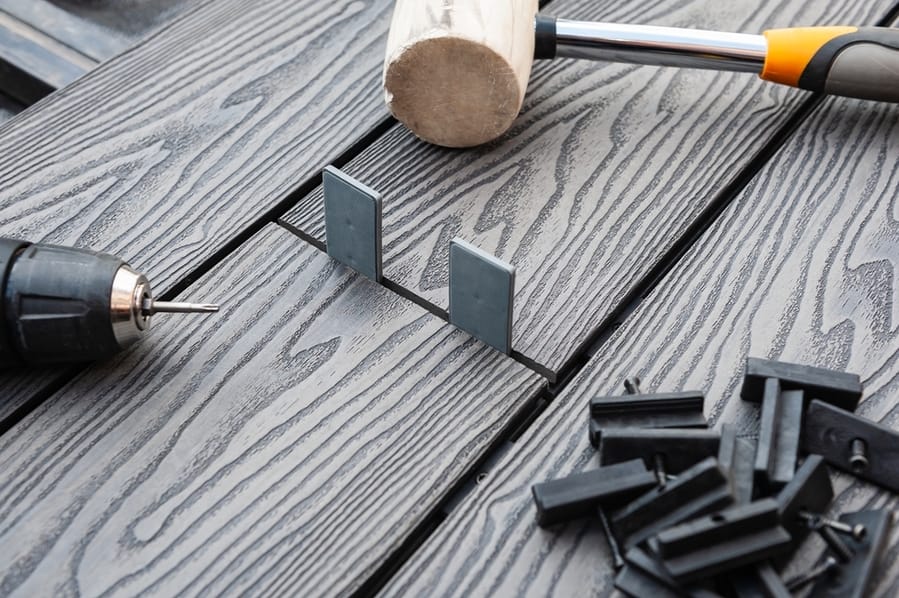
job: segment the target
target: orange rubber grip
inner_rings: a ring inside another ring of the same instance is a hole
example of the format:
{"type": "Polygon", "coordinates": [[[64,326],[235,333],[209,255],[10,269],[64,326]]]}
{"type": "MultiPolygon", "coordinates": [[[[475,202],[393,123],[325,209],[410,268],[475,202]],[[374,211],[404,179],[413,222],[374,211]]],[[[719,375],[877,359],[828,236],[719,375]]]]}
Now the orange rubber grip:
{"type": "Polygon", "coordinates": [[[858,27],[812,27],[770,30],[763,33],[768,42],[768,52],[761,78],[766,80],[798,87],[802,76],[817,53],[829,42],[841,36],[858,32],[858,27]]]}

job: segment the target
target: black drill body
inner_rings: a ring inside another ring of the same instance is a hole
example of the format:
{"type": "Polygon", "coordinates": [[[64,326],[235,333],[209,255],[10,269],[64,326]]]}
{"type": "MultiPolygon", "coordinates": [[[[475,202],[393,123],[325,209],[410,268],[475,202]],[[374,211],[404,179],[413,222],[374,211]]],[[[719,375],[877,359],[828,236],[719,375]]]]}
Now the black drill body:
{"type": "Polygon", "coordinates": [[[217,306],[161,303],[153,301],[149,283],[122,260],[111,255],[85,250],[0,238],[0,368],[10,368],[38,364],[86,362],[110,358],[139,340],[149,327],[150,317],[159,311],[190,312],[209,312],[217,310],[217,306]]]}

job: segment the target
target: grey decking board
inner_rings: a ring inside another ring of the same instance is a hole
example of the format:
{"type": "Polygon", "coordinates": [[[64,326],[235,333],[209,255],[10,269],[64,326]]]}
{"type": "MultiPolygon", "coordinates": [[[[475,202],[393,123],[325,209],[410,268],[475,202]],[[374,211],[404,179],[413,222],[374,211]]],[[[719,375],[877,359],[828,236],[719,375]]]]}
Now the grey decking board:
{"type": "Polygon", "coordinates": [[[199,5],[200,0],[177,0],[163,4],[161,0],[142,1],[143,11],[135,10],[133,3],[99,3],[93,2],[55,3],[48,0],[0,0],[0,86],[3,92],[30,106],[59,88],[66,86],[101,62],[125,51],[146,35],[189,8],[199,5]],[[132,26],[134,33],[128,33],[81,18],[75,13],[85,13],[89,15],[117,19],[132,26]],[[66,10],[56,4],[65,5],[66,10]]]}
{"type": "Polygon", "coordinates": [[[0,93],[0,124],[4,123],[23,110],[23,107],[16,102],[0,93]]]}
{"type": "MultiPolygon", "coordinates": [[[[393,0],[336,0],[323,8],[317,0],[243,2],[239,0],[216,0],[196,8],[128,52],[110,60],[70,86],[25,113],[0,132],[0,235],[92,248],[117,254],[148,275],[157,294],[165,293],[215,255],[387,118],[379,89],[381,57],[393,0]]],[[[10,412],[34,396],[14,372],[0,373],[0,396],[10,412]]]]}
{"type": "Polygon", "coordinates": [[[170,286],[249,222],[321,170],[322,166],[382,122],[385,112],[377,86],[380,58],[372,55],[384,40],[391,4],[388,0],[373,0],[366,4],[347,0],[331,3],[327,12],[310,0],[291,4],[287,9],[277,0],[259,2],[250,7],[236,0],[207,3],[134,49],[110,61],[35,110],[0,137],[0,154],[4,159],[0,179],[0,227],[5,232],[93,246],[121,254],[149,273],[161,288],[170,286]],[[105,229],[106,235],[91,231],[90,225],[105,229]],[[116,92],[126,85],[130,92],[124,96],[116,92]]]}
{"type": "Polygon", "coordinates": [[[280,227],[271,224],[191,288],[189,298],[218,296],[224,311],[211,317],[161,319],[146,342],[110,363],[93,367],[41,406],[0,441],[0,594],[49,595],[65,590],[93,596],[101,593],[182,595],[206,592],[304,595],[345,593],[359,586],[440,501],[516,413],[544,385],[538,376],[373,282],[355,274],[280,227]]]}
{"type": "MultiPolygon", "coordinates": [[[[70,10],[65,10],[49,0],[0,0],[0,10],[37,29],[96,62],[100,62],[122,52],[132,44],[128,39],[114,30],[98,26],[91,21],[79,18],[70,10]]],[[[72,7],[85,7],[85,2],[76,2],[72,7]]]]}
{"type": "MultiPolygon", "coordinates": [[[[899,429],[896,406],[899,389],[899,329],[896,324],[899,241],[899,106],[828,98],[739,197],[539,420],[396,576],[385,595],[412,595],[426,587],[430,595],[493,595],[526,591],[534,595],[607,594],[611,589],[611,560],[597,524],[573,524],[546,531],[535,527],[530,484],[598,465],[587,438],[586,413],[590,397],[622,392],[621,383],[625,376],[641,375],[646,390],[706,389],[708,398],[707,413],[718,423],[735,421],[744,435],[757,432],[758,407],[739,400],[743,358],[750,354],[859,372],[865,384],[865,397],[859,412],[899,429]]],[[[895,496],[843,475],[836,476],[837,511],[898,506],[895,496]]],[[[899,540],[896,534],[879,572],[877,595],[891,596],[899,590],[894,556],[899,540]]],[[[787,576],[807,569],[821,552],[818,542],[790,567],[787,576]]]]}
{"type": "MultiPolygon", "coordinates": [[[[117,43],[124,43],[126,47],[138,41],[144,36],[182,13],[209,0],[94,0],[88,3],[81,0],[42,0],[48,4],[54,5],[67,12],[93,24],[107,35],[114,38],[117,43]]],[[[22,0],[5,0],[18,2],[22,0]]],[[[107,57],[119,52],[114,52],[107,57]]]]}
{"type": "Polygon", "coordinates": [[[0,10],[0,91],[26,105],[34,104],[54,91],[70,83],[95,66],[96,61],[68,47],[39,29],[31,26],[0,10]]]}
{"type": "MultiPolygon", "coordinates": [[[[398,126],[344,169],[384,195],[385,277],[445,310],[449,240],[458,235],[518,267],[514,348],[552,372],[559,372],[596,329],[715,198],[771,140],[806,95],[762,83],[751,75],[681,71],[559,60],[536,68],[525,107],[511,134],[490,147],[464,151],[428,147],[398,126]]],[[[565,16],[754,32],[767,28],[801,24],[874,23],[893,5],[892,0],[865,3],[760,2],[745,0],[724,3],[700,0],[646,4],[588,0],[555,0],[548,13],[565,16]]],[[[284,221],[324,241],[320,190],[300,202],[284,221]]]]}

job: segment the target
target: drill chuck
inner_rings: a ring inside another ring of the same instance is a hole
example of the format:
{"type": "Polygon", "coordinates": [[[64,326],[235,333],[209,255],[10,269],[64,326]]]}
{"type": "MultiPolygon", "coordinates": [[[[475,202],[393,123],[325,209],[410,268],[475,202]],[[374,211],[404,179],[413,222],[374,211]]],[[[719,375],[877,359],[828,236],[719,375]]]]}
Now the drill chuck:
{"type": "Polygon", "coordinates": [[[192,312],[217,312],[217,306],[154,302],[149,280],[118,258],[107,254],[58,246],[33,244],[16,240],[0,238],[0,367],[11,367],[34,364],[86,362],[108,358],[140,341],[149,329],[152,316],[161,311],[192,312]]]}

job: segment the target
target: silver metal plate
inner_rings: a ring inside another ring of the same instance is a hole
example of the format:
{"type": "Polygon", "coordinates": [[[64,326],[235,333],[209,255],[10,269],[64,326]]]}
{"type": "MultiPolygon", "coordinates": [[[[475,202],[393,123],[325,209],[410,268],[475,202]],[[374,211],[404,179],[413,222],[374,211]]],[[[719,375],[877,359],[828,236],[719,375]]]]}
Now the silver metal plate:
{"type": "Polygon", "coordinates": [[[515,270],[512,266],[458,238],[450,243],[449,314],[451,324],[467,332],[487,344],[506,354],[511,354],[515,270]]]}
{"type": "Polygon", "coordinates": [[[352,178],[333,166],[329,166],[324,169],[323,178],[327,253],[334,259],[350,267],[356,271],[378,282],[382,280],[382,202],[380,194],[352,178]]]}

